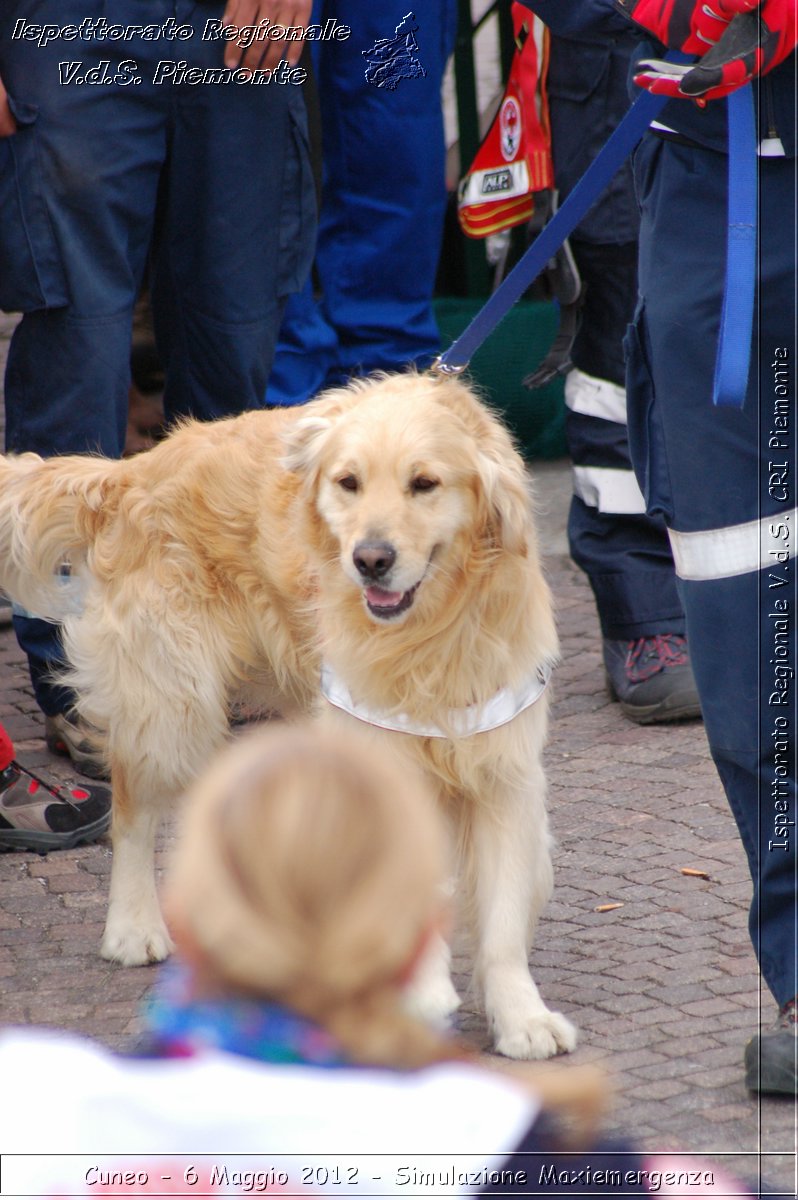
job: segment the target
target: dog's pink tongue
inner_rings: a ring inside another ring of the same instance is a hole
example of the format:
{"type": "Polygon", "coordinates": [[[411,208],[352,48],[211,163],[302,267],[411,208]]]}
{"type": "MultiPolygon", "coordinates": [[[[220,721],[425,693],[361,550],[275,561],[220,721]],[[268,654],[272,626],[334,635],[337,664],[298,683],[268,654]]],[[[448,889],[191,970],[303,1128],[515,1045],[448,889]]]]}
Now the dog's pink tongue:
{"type": "Polygon", "coordinates": [[[403,593],[399,592],[389,592],[372,585],[365,590],[366,600],[375,607],[393,607],[399,604],[403,597],[403,593]]]}

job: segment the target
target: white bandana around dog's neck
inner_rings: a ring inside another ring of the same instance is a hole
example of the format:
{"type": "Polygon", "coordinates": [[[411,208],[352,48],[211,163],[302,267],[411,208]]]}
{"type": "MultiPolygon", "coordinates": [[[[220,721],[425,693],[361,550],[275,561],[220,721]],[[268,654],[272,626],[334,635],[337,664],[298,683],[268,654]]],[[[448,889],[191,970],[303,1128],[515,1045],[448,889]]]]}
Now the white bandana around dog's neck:
{"type": "Polygon", "coordinates": [[[393,731],[420,736],[447,739],[465,737],[495,729],[510,722],[523,711],[536,703],[543,694],[550,680],[551,668],[547,665],[539,670],[517,690],[503,688],[482,705],[472,705],[462,709],[448,710],[449,729],[445,730],[437,725],[417,723],[407,713],[385,713],[356,703],[346,685],[329,664],[323,664],[321,675],[321,691],[331,704],[364,722],[393,731]]]}

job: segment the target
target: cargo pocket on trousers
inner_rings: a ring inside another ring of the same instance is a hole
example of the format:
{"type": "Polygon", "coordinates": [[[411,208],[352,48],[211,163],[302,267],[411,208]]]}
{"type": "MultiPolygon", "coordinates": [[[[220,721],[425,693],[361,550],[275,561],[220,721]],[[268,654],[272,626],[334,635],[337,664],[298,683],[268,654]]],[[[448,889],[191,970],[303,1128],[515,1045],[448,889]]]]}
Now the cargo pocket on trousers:
{"type": "Polygon", "coordinates": [[[0,139],[0,298],[0,310],[27,312],[68,304],[68,297],[65,274],[47,206],[40,162],[37,127],[38,110],[34,106],[17,102],[9,95],[9,103],[18,125],[18,131],[8,138],[0,139]]]}
{"type": "Polygon", "coordinates": [[[658,416],[654,384],[648,351],[645,310],[641,303],[636,312],[634,322],[628,328],[624,343],[626,364],[627,425],[631,460],[650,515],[661,515],[668,521],[672,514],[671,491],[664,435],[658,416]]]}
{"type": "Polygon", "coordinates": [[[289,110],[288,150],[283,173],[283,189],[279,233],[278,296],[284,296],[298,291],[303,287],[312,265],[316,247],[317,213],[316,192],[311,163],[309,144],[304,112],[304,101],[300,98],[303,108],[301,112],[289,110]]]}

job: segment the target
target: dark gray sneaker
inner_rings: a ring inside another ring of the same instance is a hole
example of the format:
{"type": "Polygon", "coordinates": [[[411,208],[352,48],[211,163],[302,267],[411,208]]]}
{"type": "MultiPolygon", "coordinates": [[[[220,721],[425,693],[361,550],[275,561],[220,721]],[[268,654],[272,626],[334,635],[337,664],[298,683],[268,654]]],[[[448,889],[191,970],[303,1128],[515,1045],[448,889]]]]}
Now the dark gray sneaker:
{"type": "Polygon", "coordinates": [[[671,722],[701,717],[701,710],[685,638],[676,634],[661,634],[628,641],[603,640],[603,655],[608,690],[613,699],[618,700],[625,715],[639,724],[671,722]]]}
{"type": "Polygon", "coordinates": [[[95,840],[108,830],[111,822],[111,791],[103,785],[55,787],[47,783],[13,760],[0,774],[0,850],[27,850],[42,853],[60,849],[70,849],[78,845],[95,840]]]}
{"type": "Polygon", "coordinates": [[[746,1070],[745,1082],[748,1089],[754,1092],[795,1096],[798,1064],[798,1013],[796,1009],[797,998],[793,998],[781,1008],[772,1030],[757,1035],[746,1045],[744,1058],[746,1070]]]}
{"type": "Polygon", "coordinates": [[[102,751],[102,739],[93,728],[70,713],[63,713],[45,718],[45,737],[47,746],[51,753],[69,757],[74,765],[80,773],[92,779],[109,780],[108,766],[102,751]]]}

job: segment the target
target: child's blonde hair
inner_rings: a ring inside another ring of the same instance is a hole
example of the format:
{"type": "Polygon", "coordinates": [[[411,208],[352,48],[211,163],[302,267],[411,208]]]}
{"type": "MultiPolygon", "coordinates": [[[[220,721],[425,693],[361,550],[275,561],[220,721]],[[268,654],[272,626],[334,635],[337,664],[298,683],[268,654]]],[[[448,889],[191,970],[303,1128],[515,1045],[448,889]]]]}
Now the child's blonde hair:
{"type": "MultiPolygon", "coordinates": [[[[189,793],[185,823],[166,889],[166,910],[199,963],[201,979],[218,993],[243,992],[283,1003],[329,1030],[353,1062],[397,1068],[414,1068],[448,1060],[476,1060],[475,1055],[453,1040],[442,1038],[403,1010],[403,986],[422,941],[440,918],[442,885],[448,872],[448,850],[441,820],[422,777],[353,733],[310,725],[281,725],[247,735],[226,751],[189,793]]],[[[489,1064],[534,1092],[551,1111],[564,1115],[580,1137],[590,1136],[607,1094],[605,1077],[591,1069],[494,1062],[489,1064]]]]}
{"type": "Polygon", "coordinates": [[[463,1055],[402,1010],[402,983],[417,950],[440,915],[447,857],[444,833],[423,779],[346,731],[282,724],[246,737],[225,752],[189,795],[184,828],[167,886],[166,910],[217,988],[260,995],[291,1007],[330,1030],[353,1060],[406,1068],[463,1055]]]}

